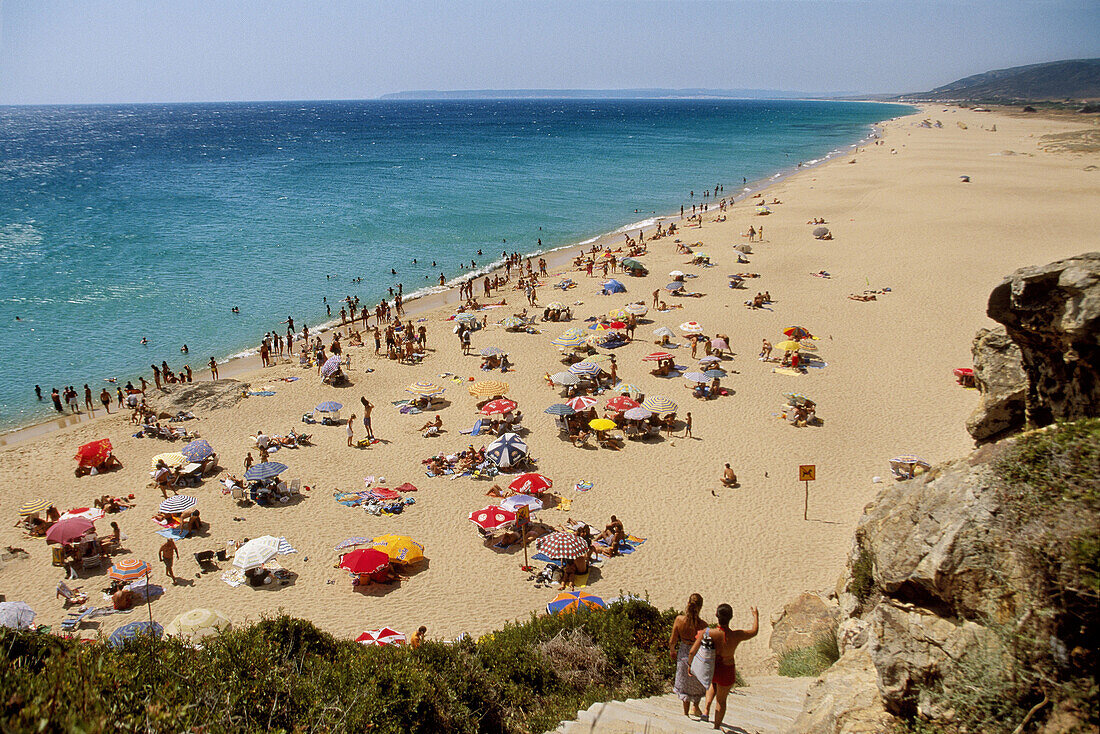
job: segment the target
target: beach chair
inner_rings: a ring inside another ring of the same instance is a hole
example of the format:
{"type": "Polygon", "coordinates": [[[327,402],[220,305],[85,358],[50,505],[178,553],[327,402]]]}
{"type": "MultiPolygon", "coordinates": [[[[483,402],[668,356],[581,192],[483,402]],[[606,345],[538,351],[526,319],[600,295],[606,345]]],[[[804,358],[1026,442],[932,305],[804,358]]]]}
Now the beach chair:
{"type": "Polygon", "coordinates": [[[468,430],[461,430],[460,433],[464,435],[477,436],[480,434],[483,424],[483,419],[478,419],[474,424],[472,428],[468,430]]]}
{"type": "Polygon", "coordinates": [[[210,550],[198,552],[193,554],[196,561],[203,573],[212,572],[220,570],[219,566],[214,561],[216,551],[210,550]]]}
{"type": "Polygon", "coordinates": [[[234,487],[231,494],[233,500],[240,504],[251,504],[251,501],[243,488],[234,487]]]}
{"type": "Polygon", "coordinates": [[[288,491],[290,495],[301,495],[301,480],[297,478],[292,480],[289,484],[288,491]]]}
{"type": "Polygon", "coordinates": [[[102,561],[101,555],[92,555],[83,557],[82,562],[82,569],[87,570],[100,568],[102,561]]]}
{"type": "Polygon", "coordinates": [[[56,588],[56,596],[64,599],[64,607],[73,604],[84,604],[87,600],[87,595],[81,592],[79,588],[74,589],[69,587],[63,579],[58,584],[56,588]]]}

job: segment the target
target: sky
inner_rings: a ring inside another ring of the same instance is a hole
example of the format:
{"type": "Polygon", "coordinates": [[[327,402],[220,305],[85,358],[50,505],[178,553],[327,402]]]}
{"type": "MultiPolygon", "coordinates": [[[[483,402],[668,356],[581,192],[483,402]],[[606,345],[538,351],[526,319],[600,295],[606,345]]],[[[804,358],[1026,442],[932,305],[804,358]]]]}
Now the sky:
{"type": "Polygon", "coordinates": [[[404,90],[518,89],[745,88],[808,92],[900,93],[926,90],[965,76],[997,68],[1062,59],[1100,56],[1100,0],[584,0],[385,0],[0,0],[0,104],[51,104],[312,99],[366,99],[404,90]]]}

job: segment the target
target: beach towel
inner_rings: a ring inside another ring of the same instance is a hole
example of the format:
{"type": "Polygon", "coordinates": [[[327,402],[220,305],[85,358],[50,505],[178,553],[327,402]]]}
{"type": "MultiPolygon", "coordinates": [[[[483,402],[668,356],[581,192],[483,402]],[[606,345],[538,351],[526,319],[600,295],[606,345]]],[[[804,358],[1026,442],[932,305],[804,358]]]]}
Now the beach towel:
{"type": "Polygon", "coordinates": [[[561,511],[569,511],[573,500],[572,498],[560,498],[554,508],[561,511]]]}
{"type": "Polygon", "coordinates": [[[789,368],[780,367],[778,368],[773,368],[772,372],[778,374],[793,375],[800,376],[804,374],[800,371],[789,368]]]}
{"type": "Polygon", "coordinates": [[[185,529],[176,527],[178,528],[168,528],[156,531],[156,534],[169,539],[176,540],[180,540],[186,538],[190,532],[185,529]]]}
{"type": "Polygon", "coordinates": [[[586,480],[582,479],[574,485],[574,490],[582,492],[587,491],[593,488],[593,482],[586,480]]]}
{"type": "Polygon", "coordinates": [[[264,397],[268,396],[272,396],[276,394],[275,391],[267,390],[263,390],[259,391],[246,391],[246,396],[260,396],[264,397]]]}
{"type": "Polygon", "coordinates": [[[236,568],[224,571],[220,578],[228,585],[235,588],[244,585],[246,581],[243,570],[236,568]]]}

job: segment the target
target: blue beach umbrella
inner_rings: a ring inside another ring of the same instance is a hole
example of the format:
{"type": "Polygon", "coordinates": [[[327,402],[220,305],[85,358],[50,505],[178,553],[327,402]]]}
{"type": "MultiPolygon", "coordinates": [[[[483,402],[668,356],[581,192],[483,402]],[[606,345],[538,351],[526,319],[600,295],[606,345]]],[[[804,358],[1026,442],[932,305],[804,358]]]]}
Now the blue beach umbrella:
{"type": "Polygon", "coordinates": [[[200,462],[212,456],[215,452],[206,439],[199,439],[189,443],[182,448],[180,453],[190,461],[195,462],[200,462]]]}
{"type": "Polygon", "coordinates": [[[717,378],[722,378],[727,376],[727,374],[724,370],[720,369],[713,369],[713,368],[705,371],[703,374],[707,377],[712,379],[717,378]]]}
{"type": "Polygon", "coordinates": [[[264,480],[272,478],[280,474],[288,469],[287,465],[277,462],[264,462],[251,466],[245,473],[245,479],[249,481],[264,480]]]}
{"type": "Polygon", "coordinates": [[[121,648],[129,642],[142,636],[163,637],[163,628],[158,622],[136,621],[127,624],[117,629],[109,636],[107,643],[114,648],[121,648]]]}
{"type": "Polygon", "coordinates": [[[683,375],[684,379],[692,382],[701,383],[705,383],[709,381],[709,378],[704,374],[700,372],[688,372],[683,375]]]}
{"type": "Polygon", "coordinates": [[[565,416],[569,416],[575,414],[576,412],[573,408],[563,403],[560,403],[549,406],[544,412],[551,415],[564,417],[565,416]]]}
{"type": "Polygon", "coordinates": [[[569,367],[568,372],[577,375],[597,375],[603,370],[598,364],[587,361],[582,361],[576,363],[569,367]]]}
{"type": "Polygon", "coordinates": [[[322,413],[337,413],[343,406],[342,404],[332,401],[327,401],[321,403],[316,406],[316,410],[322,413]]]}
{"type": "Polygon", "coordinates": [[[672,282],[665,286],[666,290],[673,292],[679,291],[684,289],[685,285],[683,282],[672,282]]]}
{"type": "Polygon", "coordinates": [[[493,461],[501,468],[511,467],[528,455],[528,445],[516,433],[505,433],[486,447],[486,456],[493,461]]]}
{"type": "Polygon", "coordinates": [[[602,284],[605,291],[609,293],[618,293],[627,292],[625,287],[619,280],[611,279],[606,281],[602,284]]]}
{"type": "Polygon", "coordinates": [[[334,355],[327,359],[321,368],[321,374],[326,377],[330,376],[340,369],[340,356],[334,355]]]}
{"type": "Polygon", "coordinates": [[[35,611],[28,605],[24,602],[0,602],[0,626],[7,627],[14,629],[31,629],[36,615],[35,611]]]}
{"type": "Polygon", "coordinates": [[[547,613],[552,614],[570,613],[585,609],[592,610],[606,608],[606,604],[601,598],[584,591],[563,592],[547,604],[547,613]]]}

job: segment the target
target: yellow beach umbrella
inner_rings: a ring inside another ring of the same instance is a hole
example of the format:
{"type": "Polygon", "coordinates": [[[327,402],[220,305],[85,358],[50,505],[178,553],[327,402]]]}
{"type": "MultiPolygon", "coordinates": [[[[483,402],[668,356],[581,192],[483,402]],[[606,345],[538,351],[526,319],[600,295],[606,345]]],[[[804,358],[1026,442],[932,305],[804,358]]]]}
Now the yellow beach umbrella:
{"type": "Polygon", "coordinates": [[[165,626],[164,631],[166,635],[178,636],[188,641],[195,642],[207,637],[215,636],[232,628],[232,623],[224,614],[218,611],[204,608],[197,608],[179,615],[165,626]]]}
{"type": "Polygon", "coordinates": [[[630,315],[628,311],[624,308],[617,308],[609,311],[608,314],[609,319],[613,321],[627,321],[630,315]]]}
{"type": "Polygon", "coordinates": [[[168,467],[173,468],[180,467],[189,461],[180,453],[176,452],[159,454],[153,457],[151,461],[151,468],[156,469],[158,461],[163,461],[168,467]]]}
{"type": "Polygon", "coordinates": [[[424,559],[424,546],[407,536],[392,534],[387,534],[373,538],[370,542],[372,546],[387,553],[392,562],[402,564],[412,564],[424,559]]]}
{"type": "Polygon", "coordinates": [[[616,427],[616,423],[610,419],[602,418],[594,419],[589,422],[589,426],[593,429],[599,431],[604,431],[613,429],[616,427]]]}
{"type": "Polygon", "coordinates": [[[19,515],[24,516],[30,516],[47,510],[55,504],[43,499],[39,499],[23,503],[19,509],[19,515]]]}
{"type": "Polygon", "coordinates": [[[419,381],[409,385],[405,388],[406,392],[422,396],[432,396],[444,392],[443,388],[432,382],[428,381],[419,381]]]}
{"type": "Polygon", "coordinates": [[[792,340],[785,340],[776,344],[775,347],[785,351],[798,351],[803,345],[796,341],[792,340]]]}
{"type": "Polygon", "coordinates": [[[508,383],[490,380],[485,380],[474,383],[469,389],[469,394],[478,397],[488,397],[501,396],[507,394],[510,388],[508,383]]]}

